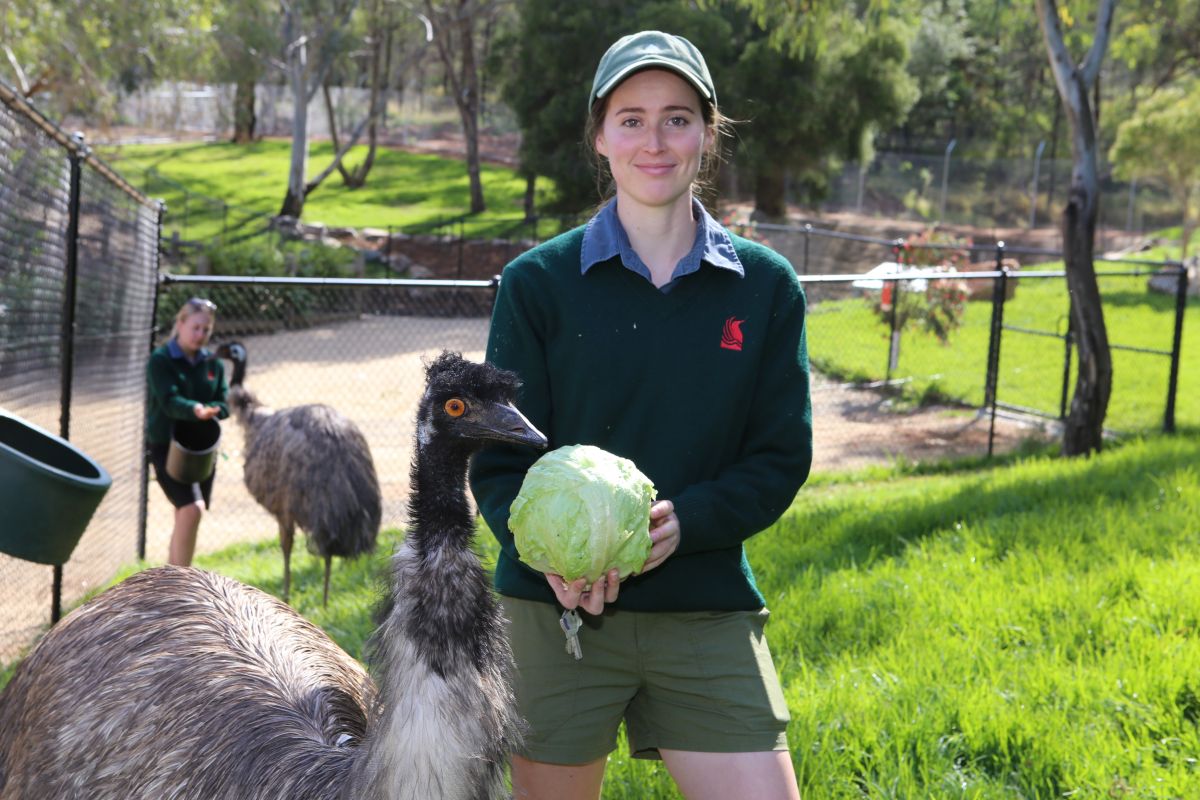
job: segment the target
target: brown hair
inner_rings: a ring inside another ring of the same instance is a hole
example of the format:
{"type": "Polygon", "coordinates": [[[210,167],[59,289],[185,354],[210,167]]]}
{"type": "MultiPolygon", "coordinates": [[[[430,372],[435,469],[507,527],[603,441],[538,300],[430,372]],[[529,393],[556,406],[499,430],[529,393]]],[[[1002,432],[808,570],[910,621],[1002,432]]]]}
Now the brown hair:
{"type": "MultiPolygon", "coordinates": [[[[711,185],[725,156],[723,146],[724,138],[732,135],[732,120],[724,116],[713,102],[700,96],[697,91],[696,95],[700,102],[703,122],[709,135],[698,174],[692,185],[692,194],[697,197],[710,193],[711,185]]],[[[602,128],[608,105],[616,86],[593,104],[585,122],[583,142],[585,153],[593,169],[601,206],[614,195],[616,189],[607,160],[596,151],[595,141],[602,128]]]]}

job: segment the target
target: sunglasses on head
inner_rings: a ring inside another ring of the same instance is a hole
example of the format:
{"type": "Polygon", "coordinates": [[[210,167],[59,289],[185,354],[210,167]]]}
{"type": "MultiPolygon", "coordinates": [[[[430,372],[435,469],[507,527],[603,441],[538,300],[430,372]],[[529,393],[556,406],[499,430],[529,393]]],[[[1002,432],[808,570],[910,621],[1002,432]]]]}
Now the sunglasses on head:
{"type": "Polygon", "coordinates": [[[187,301],[187,305],[197,309],[209,310],[215,312],[217,308],[216,304],[207,299],[197,297],[193,297],[187,301]]]}

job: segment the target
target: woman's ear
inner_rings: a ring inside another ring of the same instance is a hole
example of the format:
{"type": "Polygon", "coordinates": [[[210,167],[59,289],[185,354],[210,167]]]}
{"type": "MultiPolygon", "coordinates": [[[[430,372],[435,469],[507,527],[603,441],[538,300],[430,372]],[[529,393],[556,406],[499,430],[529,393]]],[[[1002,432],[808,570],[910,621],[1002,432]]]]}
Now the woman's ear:
{"type": "Polygon", "coordinates": [[[606,145],[604,138],[603,133],[598,133],[593,144],[596,152],[602,157],[607,158],[606,145]]]}

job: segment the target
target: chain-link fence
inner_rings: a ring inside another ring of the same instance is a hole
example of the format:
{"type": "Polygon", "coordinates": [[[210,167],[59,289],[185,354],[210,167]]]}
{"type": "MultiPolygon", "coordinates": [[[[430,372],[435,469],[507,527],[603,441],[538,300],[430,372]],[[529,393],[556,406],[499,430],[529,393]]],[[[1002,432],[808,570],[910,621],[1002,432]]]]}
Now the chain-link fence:
{"type": "MultiPolygon", "coordinates": [[[[827,196],[820,204],[822,211],[850,211],[869,216],[975,226],[1026,229],[1058,225],[1056,210],[1064,203],[1069,188],[1072,165],[1070,158],[1050,158],[1043,144],[1028,159],[961,157],[962,149],[950,141],[942,154],[883,152],[868,164],[849,163],[832,179],[827,196]]],[[[1122,181],[1112,176],[1113,165],[1100,164],[1100,215],[1098,221],[1098,240],[1118,239],[1117,234],[1138,235],[1179,224],[1179,209],[1163,182],[1149,179],[1122,181]]]]}
{"type": "MultiPolygon", "coordinates": [[[[78,139],[67,136],[8,87],[0,84],[0,309],[0,407],[30,423],[65,438],[104,467],[114,480],[67,564],[50,567],[0,554],[0,586],[5,587],[0,615],[0,659],[8,661],[57,610],[59,600],[70,603],[108,579],[116,569],[136,556],[134,532],[144,503],[141,493],[144,366],[153,314],[156,280],[159,209],[92,155],[78,139]]],[[[0,505],[27,503],[29,498],[9,497],[0,486],[0,505]]],[[[7,535],[50,536],[51,530],[8,531],[7,535]]],[[[0,527],[8,524],[0,506],[0,527]]]]}
{"type": "MultiPolygon", "coordinates": [[[[483,357],[495,287],[490,281],[391,281],[167,276],[159,302],[158,340],[168,337],[175,310],[190,296],[202,295],[218,305],[213,345],[238,340],[247,350],[245,385],[268,407],[280,409],[311,403],[329,404],[356,424],[367,439],[382,489],[384,527],[401,526],[405,520],[416,406],[424,387],[424,364],[446,348],[480,361],[483,357]]],[[[237,542],[278,536],[277,522],[253,500],[244,486],[242,430],[235,420],[224,422],[211,511],[203,517],[197,551],[208,552],[237,542]]],[[[144,556],[153,562],[165,561],[173,520],[171,506],[155,485],[150,487],[144,556]]],[[[315,494],[326,490],[320,476],[291,473],[288,477],[315,494]]]]}

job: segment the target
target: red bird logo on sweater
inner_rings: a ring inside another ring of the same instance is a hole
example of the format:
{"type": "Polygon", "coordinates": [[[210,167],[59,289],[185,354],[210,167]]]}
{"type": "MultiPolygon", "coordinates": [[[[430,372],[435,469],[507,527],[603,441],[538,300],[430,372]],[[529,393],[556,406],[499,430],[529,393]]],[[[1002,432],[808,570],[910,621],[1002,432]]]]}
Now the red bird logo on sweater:
{"type": "Polygon", "coordinates": [[[724,323],[720,345],[721,348],[738,351],[742,351],[743,341],[743,334],[741,326],[744,321],[731,316],[724,323]]]}

